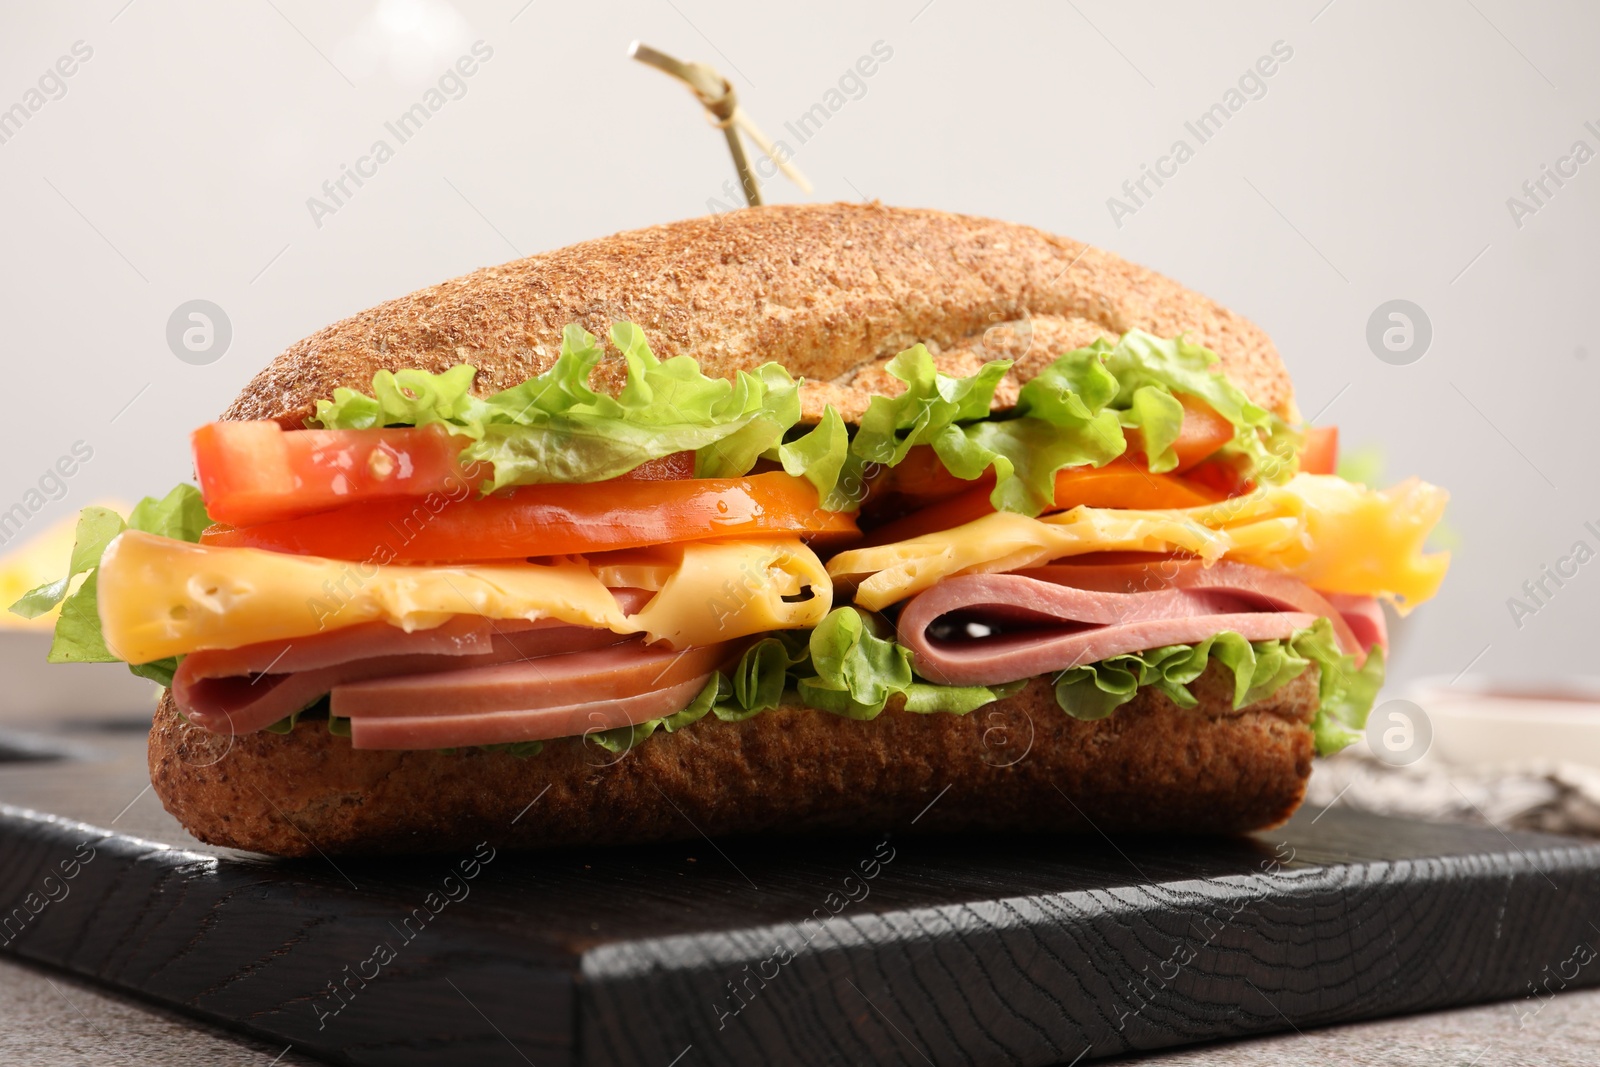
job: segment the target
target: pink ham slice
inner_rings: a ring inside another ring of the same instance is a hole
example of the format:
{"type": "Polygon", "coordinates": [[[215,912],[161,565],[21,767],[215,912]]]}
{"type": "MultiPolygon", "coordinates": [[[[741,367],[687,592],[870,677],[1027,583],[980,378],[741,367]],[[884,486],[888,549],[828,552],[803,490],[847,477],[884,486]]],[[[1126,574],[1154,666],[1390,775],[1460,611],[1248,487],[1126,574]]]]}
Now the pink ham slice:
{"type": "MultiPolygon", "coordinates": [[[[1367,647],[1345,616],[1323,596],[1292,577],[1241,564],[1170,560],[1157,563],[1052,565],[1009,574],[967,575],[944,579],[906,604],[898,623],[898,641],[912,652],[917,672],[933,681],[956,685],[988,685],[1052,673],[1116,656],[1174,644],[1193,644],[1222,631],[1234,631],[1253,641],[1284,638],[1324,617],[1329,618],[1343,650],[1363,661],[1367,647]]],[[[1370,636],[1371,615],[1363,615],[1358,620],[1370,636]]],[[[1382,613],[1376,615],[1378,644],[1382,645],[1382,613]]]]}
{"type": "Polygon", "coordinates": [[[1294,610],[1328,618],[1344,650],[1361,660],[1375,642],[1387,650],[1387,639],[1381,609],[1374,598],[1323,594],[1291,576],[1243,564],[1224,562],[1208,566],[1198,560],[1167,559],[1156,562],[1108,563],[1065,563],[1024,570],[1017,573],[1079,588],[1130,595],[1175,590],[1192,596],[1198,604],[1207,598],[1225,606],[1220,611],[1294,610]],[[1366,637],[1357,632],[1351,613],[1358,615],[1366,637]]]}
{"type": "Polygon", "coordinates": [[[370,718],[452,718],[488,713],[540,710],[552,707],[621,700],[706,676],[730,659],[730,645],[701,646],[680,651],[646,645],[641,637],[623,643],[561,655],[452,670],[444,673],[387,677],[336,686],[331,693],[330,714],[355,720],[370,718]]]}
{"type": "Polygon", "coordinates": [[[1351,629],[1358,644],[1365,650],[1377,646],[1387,654],[1388,648],[1386,622],[1380,602],[1374,597],[1327,593],[1328,602],[1339,612],[1351,629]]]}
{"type": "MultiPolygon", "coordinates": [[[[322,668],[360,659],[400,653],[451,655],[467,655],[489,652],[494,631],[486,618],[459,615],[434,628],[407,633],[383,621],[370,622],[285,641],[264,642],[225,650],[204,650],[190,654],[184,661],[198,678],[267,673],[282,674],[322,668]]],[[[508,633],[542,624],[519,621],[495,624],[508,633]]]]}
{"type": "MultiPolygon", "coordinates": [[[[205,650],[185,657],[175,673],[171,689],[175,703],[189,720],[213,732],[243,734],[258,731],[312,704],[341,684],[395,675],[423,674],[585,650],[630,640],[627,635],[550,620],[495,620],[461,615],[434,628],[407,632],[383,622],[366,623],[283,642],[270,642],[227,650],[205,650]]],[[[616,590],[617,598],[625,612],[636,612],[651,594],[638,590],[616,590]]]]}
{"type": "Polygon", "coordinates": [[[358,749],[416,750],[476,746],[571,737],[638,723],[675,713],[688,705],[710,680],[710,673],[668,687],[617,700],[602,700],[557,706],[461,715],[363,717],[351,719],[352,746],[358,749]]]}

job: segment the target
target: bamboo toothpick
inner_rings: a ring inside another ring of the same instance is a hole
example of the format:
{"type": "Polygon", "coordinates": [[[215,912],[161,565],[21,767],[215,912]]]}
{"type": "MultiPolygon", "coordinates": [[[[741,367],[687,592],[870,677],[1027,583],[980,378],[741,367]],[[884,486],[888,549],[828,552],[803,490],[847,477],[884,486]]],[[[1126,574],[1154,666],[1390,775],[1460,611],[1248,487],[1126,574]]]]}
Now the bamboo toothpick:
{"type": "Polygon", "coordinates": [[[759,183],[751,167],[739,134],[745,133],[777,167],[787,177],[808,194],[812,188],[808,180],[791,164],[780,156],[772,142],[765,136],[739,105],[732,85],[711,66],[698,62],[686,63],[634,40],[628,49],[630,57],[662,71],[686,84],[706,110],[712,123],[723,131],[748,205],[759,206],[762,202],[759,183]]]}

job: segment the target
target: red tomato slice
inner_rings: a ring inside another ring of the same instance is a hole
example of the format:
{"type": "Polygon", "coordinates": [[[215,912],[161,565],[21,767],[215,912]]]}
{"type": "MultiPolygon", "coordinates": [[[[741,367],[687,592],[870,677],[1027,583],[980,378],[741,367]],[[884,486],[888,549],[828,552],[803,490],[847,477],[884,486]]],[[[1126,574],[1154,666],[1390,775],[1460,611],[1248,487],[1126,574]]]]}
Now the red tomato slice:
{"type": "MultiPolygon", "coordinates": [[[[1156,510],[1200,506],[1221,499],[1223,494],[1171,474],[1151,474],[1124,458],[1100,468],[1068,468],[1057,473],[1054,504],[1046,513],[1065,510],[1078,506],[1140,510],[1156,510]]],[[[989,499],[990,487],[979,487],[873,530],[867,540],[868,545],[885,544],[948,529],[971,522],[995,510],[989,499]]]]}
{"type": "MultiPolygon", "coordinates": [[[[1176,394],[1184,412],[1179,437],[1173,446],[1178,462],[1172,473],[1183,473],[1191,469],[1233,439],[1235,431],[1233,425],[1201,399],[1188,394],[1176,394]]],[[[1148,466],[1141,430],[1134,428],[1124,431],[1128,441],[1127,457],[1137,459],[1141,466],[1148,466]]]]}
{"type": "Polygon", "coordinates": [[[271,421],[223,421],[202,426],[191,435],[196,472],[208,513],[217,521],[245,525],[288,518],[360,502],[441,493],[458,495],[482,477],[481,472],[462,469],[458,456],[468,440],[450,435],[442,426],[347,430],[285,430],[271,421]]]}
{"type": "Polygon", "coordinates": [[[523,486],[488,496],[373,501],[308,516],[246,527],[212,526],[202,534],[202,544],[254,547],[281,552],[387,563],[482,561],[587,553],[714,538],[807,535],[853,538],[858,535],[853,515],[822,510],[815,489],[805,480],[779,472],[734,479],[618,480],[596,483],[523,486]]]}
{"type": "Polygon", "coordinates": [[[1192,482],[1206,487],[1223,497],[1239,496],[1255,488],[1255,482],[1246,474],[1250,462],[1247,457],[1238,454],[1230,456],[1212,456],[1185,472],[1184,477],[1192,482]]]}
{"type": "MultiPolygon", "coordinates": [[[[197,475],[209,515],[231,525],[251,525],[302,516],[365,501],[421,498],[433,493],[460,496],[463,484],[474,486],[489,474],[481,465],[462,466],[459,456],[470,440],[450,434],[440,425],[359,430],[283,430],[277,423],[262,421],[239,422],[223,421],[200,427],[191,437],[197,475]]],[[[643,480],[666,480],[694,477],[694,453],[680,452],[649,461],[622,477],[643,480]]]]}
{"type": "MultiPolygon", "coordinates": [[[[867,497],[868,501],[889,499],[917,504],[943,499],[965,492],[974,486],[976,482],[961,479],[948,471],[930,445],[916,445],[909,449],[901,463],[891,468],[882,468],[869,480],[867,497]]],[[[985,474],[989,478],[992,485],[992,474],[985,474]]]]}
{"type": "Polygon", "coordinates": [[[1338,449],[1338,427],[1313,427],[1307,430],[1305,445],[1300,454],[1299,461],[1299,469],[1305,473],[1330,475],[1336,473],[1338,449]]]}

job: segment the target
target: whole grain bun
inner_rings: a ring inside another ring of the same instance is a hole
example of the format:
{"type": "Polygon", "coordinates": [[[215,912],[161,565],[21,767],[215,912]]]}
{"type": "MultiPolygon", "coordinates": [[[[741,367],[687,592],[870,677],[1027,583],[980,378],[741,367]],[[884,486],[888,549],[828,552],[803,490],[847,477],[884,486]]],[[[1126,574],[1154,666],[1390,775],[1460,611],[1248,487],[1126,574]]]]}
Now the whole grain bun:
{"type": "Polygon", "coordinates": [[[303,722],[290,734],[217,735],[188,724],[164,696],[148,746],[152,781],[168,810],[202,842],[284,856],[457,851],[487,839],[498,847],[615,844],[767,832],[858,830],[1184,831],[1227,834],[1267,828],[1284,821],[1301,801],[1313,758],[1310,718],[1318,704],[1315,666],[1267,699],[1235,712],[1232,677],[1215,663],[1192,686],[1201,703],[1183,710],[1149,687],[1107,719],[1084,723],[1060,711],[1048,681],[1036,679],[1017,695],[965,715],[909,713],[892,707],[870,723],[791,705],[733,724],[709,718],[669,735],[660,732],[620,757],[578,739],[564,739],[525,759],[491,751],[358,751],[316,722],[303,722]]]}
{"type": "Polygon", "coordinates": [[[437,372],[466,361],[481,369],[475,389],[485,394],[521,383],[555,361],[563,326],[575,321],[604,339],[613,321],[630,320],[642,326],[658,356],[692,355],[708,374],[726,376],[773,359],[808,381],[802,393],[806,418],[813,421],[830,402],[849,420],[860,416],[873,392],[893,394],[902,387],[881,366],[897,352],[924,341],[946,373],[970,373],[989,358],[1018,360],[995,400],[999,408],[1014,403],[1017,387],[1066,350],[1137,328],[1166,338],[1184,333],[1217,353],[1226,374],[1261,406],[1291,416],[1292,388],[1273,343],[1256,325],[1176,283],[1103,250],[1025,226],[935,211],[839,203],[765,206],[617,234],[468,274],[364,311],[294,344],[253,379],[223,417],[300,424],[338,385],[368,390],[375,370],[415,367],[437,372]]]}

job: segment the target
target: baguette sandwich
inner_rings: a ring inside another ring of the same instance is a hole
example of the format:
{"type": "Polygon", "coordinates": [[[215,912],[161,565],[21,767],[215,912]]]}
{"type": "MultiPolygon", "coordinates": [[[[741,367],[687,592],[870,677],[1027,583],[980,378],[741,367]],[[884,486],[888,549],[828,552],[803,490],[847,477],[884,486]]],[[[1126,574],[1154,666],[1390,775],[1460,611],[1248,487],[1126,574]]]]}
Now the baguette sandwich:
{"type": "Polygon", "coordinates": [[[764,207],[617,235],[476,272],[355,315],[288,348],[194,441],[197,481],[122,515],[86,508],[68,577],[27,594],[13,609],[36,616],[61,603],[53,660],[120,660],[165,685],[148,743],[152,783],[169,811],[200,841],[277,855],[433,852],[481,842],[531,848],[780,831],[937,829],[1243,832],[1282,823],[1300,802],[1313,759],[1355,739],[1381,682],[1386,641],[1382,600],[1406,612],[1436,591],[1448,560],[1422,548],[1446,501],[1442,491],[1415,480],[1381,492],[1336,477],[1332,430],[1302,426],[1280,356],[1260,329],[1203,297],[1101,250],[1021,226],[930,211],[842,204],[764,207]]]}

